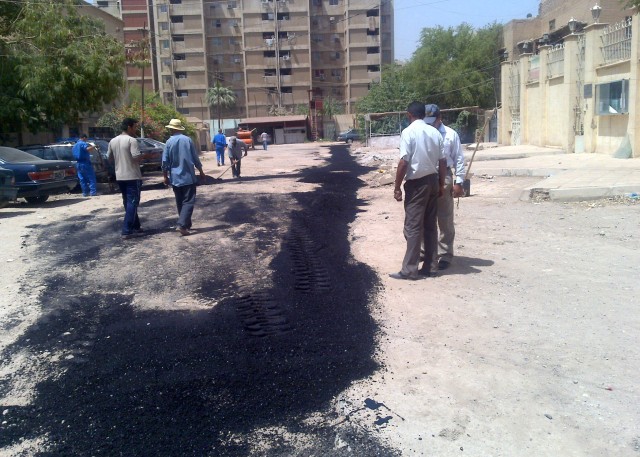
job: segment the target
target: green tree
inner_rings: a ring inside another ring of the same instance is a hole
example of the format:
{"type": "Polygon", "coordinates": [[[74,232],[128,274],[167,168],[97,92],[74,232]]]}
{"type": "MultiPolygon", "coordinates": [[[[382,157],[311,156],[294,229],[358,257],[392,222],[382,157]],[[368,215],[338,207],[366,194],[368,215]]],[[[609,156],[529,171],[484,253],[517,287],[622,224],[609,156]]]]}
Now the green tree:
{"type": "Polygon", "coordinates": [[[105,34],[103,21],[79,15],[73,0],[27,0],[20,2],[0,2],[0,116],[4,130],[22,131],[23,127],[35,131],[67,124],[75,124],[81,113],[101,110],[105,104],[116,99],[124,86],[123,67],[125,58],[121,44],[114,38],[105,34]]]}
{"type": "Polygon", "coordinates": [[[221,114],[222,110],[232,108],[236,102],[236,96],[232,89],[221,85],[219,80],[216,80],[214,87],[208,88],[206,94],[206,102],[212,109],[216,109],[218,121],[218,129],[221,129],[221,114]]]}
{"type": "MultiPolygon", "coordinates": [[[[397,65],[391,65],[383,68],[380,83],[373,84],[368,94],[356,103],[356,121],[361,134],[364,135],[364,115],[368,113],[403,112],[412,101],[421,99],[416,91],[405,67],[397,65]]],[[[389,134],[398,133],[402,126],[402,120],[395,115],[388,118],[372,121],[371,130],[376,133],[383,134],[389,134]]]]}
{"type": "Polygon", "coordinates": [[[156,140],[166,142],[170,135],[165,126],[174,118],[180,119],[185,127],[185,134],[193,138],[196,138],[196,131],[194,126],[187,122],[186,118],[176,110],[173,106],[162,103],[159,93],[145,96],[145,108],[144,119],[140,119],[141,108],[141,104],[139,100],[135,100],[128,104],[114,109],[110,112],[105,114],[98,120],[97,125],[103,127],[111,127],[116,134],[120,133],[120,123],[126,117],[131,117],[144,122],[145,137],[156,139],[156,140]]]}
{"type": "Polygon", "coordinates": [[[406,69],[420,96],[419,100],[447,107],[473,106],[492,107],[496,105],[496,93],[500,68],[498,53],[501,43],[502,26],[495,23],[476,30],[470,25],[464,23],[456,27],[442,28],[444,27],[426,28],[422,30],[419,47],[415,52],[406,69]]]}
{"type": "Polygon", "coordinates": [[[321,111],[322,116],[330,119],[334,117],[335,115],[344,114],[345,110],[344,105],[340,100],[338,100],[331,96],[327,96],[323,101],[323,107],[321,111]]]}

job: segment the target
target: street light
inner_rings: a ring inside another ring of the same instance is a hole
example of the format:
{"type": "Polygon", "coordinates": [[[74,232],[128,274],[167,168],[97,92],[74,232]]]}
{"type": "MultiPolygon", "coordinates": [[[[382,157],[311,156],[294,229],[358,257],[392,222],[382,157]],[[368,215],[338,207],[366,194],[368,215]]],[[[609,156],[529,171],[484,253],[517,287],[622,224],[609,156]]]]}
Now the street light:
{"type": "Polygon", "coordinates": [[[591,9],[591,12],[594,23],[599,23],[599,20],[602,9],[603,8],[599,6],[597,2],[591,9]]]}
{"type": "Polygon", "coordinates": [[[571,33],[572,34],[576,32],[578,21],[572,17],[571,18],[568,22],[568,26],[571,33]]]}

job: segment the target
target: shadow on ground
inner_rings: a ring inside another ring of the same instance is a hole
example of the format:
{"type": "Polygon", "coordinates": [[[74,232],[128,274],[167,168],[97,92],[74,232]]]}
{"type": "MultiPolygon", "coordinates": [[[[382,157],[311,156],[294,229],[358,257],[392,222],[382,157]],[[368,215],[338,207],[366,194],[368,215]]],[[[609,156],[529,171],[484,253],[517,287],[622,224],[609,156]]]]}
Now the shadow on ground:
{"type": "MultiPolygon", "coordinates": [[[[23,353],[44,361],[51,371],[37,386],[37,395],[29,406],[7,406],[0,436],[0,447],[15,445],[24,439],[47,436],[48,448],[39,455],[215,456],[368,455],[397,455],[374,438],[347,425],[335,426],[339,418],[330,406],[331,400],[353,382],[368,376],[378,367],[373,359],[377,329],[369,311],[378,282],[374,272],[351,257],[348,240],[349,226],[364,203],[356,198],[360,174],[369,171],[355,163],[344,146],[334,146],[327,166],[302,172],[300,180],[320,184],[315,192],[291,194],[202,194],[198,198],[213,220],[203,222],[201,238],[180,239],[178,251],[165,243],[164,220],[144,222],[151,234],[137,244],[119,243],[115,216],[98,213],[38,229],[43,251],[52,253],[46,266],[46,288],[41,295],[43,317],[2,355],[5,360],[23,353]],[[167,308],[143,310],[136,305],[136,288],[166,297],[167,308]],[[208,305],[184,311],[170,305],[184,296],[208,305]],[[122,273],[115,278],[104,272],[105,266],[122,273]],[[75,237],[63,237],[73,227],[75,237]]],[[[152,205],[154,213],[174,217],[173,198],[152,205]]],[[[5,398],[23,373],[16,373],[0,382],[0,395],[5,398]]]]}

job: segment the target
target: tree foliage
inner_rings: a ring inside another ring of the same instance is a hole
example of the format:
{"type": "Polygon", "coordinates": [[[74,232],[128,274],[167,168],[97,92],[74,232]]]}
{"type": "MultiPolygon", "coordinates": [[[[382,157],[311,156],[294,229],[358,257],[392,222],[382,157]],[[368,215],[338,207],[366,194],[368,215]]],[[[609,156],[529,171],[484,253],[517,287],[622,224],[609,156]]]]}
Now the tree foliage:
{"type": "Polygon", "coordinates": [[[79,15],[72,0],[26,0],[19,2],[0,2],[0,116],[4,129],[19,131],[26,127],[32,131],[77,122],[80,113],[97,111],[117,98],[124,85],[123,68],[125,58],[122,46],[116,39],[105,34],[103,21],[79,15]]]}
{"type": "Polygon", "coordinates": [[[145,103],[144,118],[141,120],[141,104],[139,100],[135,100],[128,104],[114,109],[112,111],[105,114],[98,120],[97,125],[104,127],[111,127],[116,134],[120,134],[120,125],[123,119],[127,117],[135,118],[144,123],[144,129],[145,137],[151,138],[164,142],[169,138],[170,134],[165,127],[171,119],[175,118],[180,119],[185,127],[185,135],[195,138],[196,131],[194,126],[187,122],[186,118],[176,110],[173,106],[162,103],[159,94],[152,94],[145,96],[145,103]]]}
{"type": "Polygon", "coordinates": [[[500,68],[498,53],[501,43],[502,26],[495,23],[476,30],[468,24],[464,23],[458,26],[446,28],[440,27],[422,29],[420,44],[407,67],[408,74],[415,85],[415,89],[420,95],[419,99],[446,107],[478,106],[491,107],[496,105],[496,93],[500,68]]]}
{"type": "Polygon", "coordinates": [[[218,128],[221,129],[221,114],[222,110],[232,108],[236,103],[236,96],[232,89],[221,85],[219,80],[216,80],[214,87],[208,88],[206,94],[206,102],[211,108],[216,110],[218,121],[218,128]]]}
{"type": "Polygon", "coordinates": [[[356,107],[356,111],[361,114],[377,112],[385,112],[404,111],[411,102],[419,99],[419,94],[415,91],[413,83],[404,67],[397,65],[390,65],[382,69],[381,82],[372,84],[371,88],[368,94],[357,102],[356,107]]]}

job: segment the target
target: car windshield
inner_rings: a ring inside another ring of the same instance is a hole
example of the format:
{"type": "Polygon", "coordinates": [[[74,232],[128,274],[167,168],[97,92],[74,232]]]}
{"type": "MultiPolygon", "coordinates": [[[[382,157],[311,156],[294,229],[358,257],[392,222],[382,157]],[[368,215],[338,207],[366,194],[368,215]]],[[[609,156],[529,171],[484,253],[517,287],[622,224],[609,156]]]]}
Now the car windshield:
{"type": "Polygon", "coordinates": [[[43,160],[33,155],[17,149],[8,147],[0,147],[0,161],[7,163],[32,162],[39,162],[43,160]]]}

